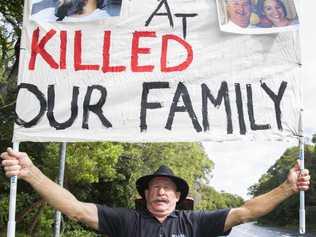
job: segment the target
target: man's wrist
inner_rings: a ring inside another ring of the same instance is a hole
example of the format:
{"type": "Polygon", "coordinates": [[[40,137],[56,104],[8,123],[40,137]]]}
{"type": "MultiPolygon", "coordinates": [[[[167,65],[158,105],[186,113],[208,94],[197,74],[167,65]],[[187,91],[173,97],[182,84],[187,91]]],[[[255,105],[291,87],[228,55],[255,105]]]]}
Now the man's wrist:
{"type": "Polygon", "coordinates": [[[29,168],[28,174],[22,178],[24,179],[24,180],[32,185],[33,184],[40,182],[42,179],[42,174],[40,170],[34,165],[31,165],[29,168]]]}
{"type": "Polygon", "coordinates": [[[295,194],[296,192],[293,188],[291,184],[290,184],[287,180],[283,182],[280,186],[280,187],[287,198],[288,197],[289,197],[295,194]]]}

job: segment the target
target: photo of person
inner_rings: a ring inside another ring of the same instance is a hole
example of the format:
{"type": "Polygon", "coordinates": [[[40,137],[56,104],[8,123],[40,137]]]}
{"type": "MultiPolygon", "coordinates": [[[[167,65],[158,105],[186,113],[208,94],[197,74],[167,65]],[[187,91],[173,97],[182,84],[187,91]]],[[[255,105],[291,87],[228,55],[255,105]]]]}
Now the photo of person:
{"type": "Polygon", "coordinates": [[[226,0],[226,8],[229,21],[238,26],[244,28],[248,27],[250,23],[250,18],[252,10],[252,7],[251,0],[226,0]]]}
{"type": "Polygon", "coordinates": [[[220,27],[222,31],[245,34],[255,34],[274,33],[284,31],[297,30],[299,25],[298,17],[296,12],[295,5],[293,0],[217,0],[218,20],[219,18],[220,27]]]}
{"type": "Polygon", "coordinates": [[[122,0],[33,0],[32,3],[31,20],[42,21],[51,21],[74,22],[82,22],[98,20],[114,16],[119,16],[120,14],[122,0]]]}
{"type": "Polygon", "coordinates": [[[298,24],[298,18],[290,19],[288,17],[287,10],[284,4],[281,0],[258,0],[257,7],[257,12],[260,17],[260,19],[265,19],[257,25],[260,27],[281,27],[298,24]]]}

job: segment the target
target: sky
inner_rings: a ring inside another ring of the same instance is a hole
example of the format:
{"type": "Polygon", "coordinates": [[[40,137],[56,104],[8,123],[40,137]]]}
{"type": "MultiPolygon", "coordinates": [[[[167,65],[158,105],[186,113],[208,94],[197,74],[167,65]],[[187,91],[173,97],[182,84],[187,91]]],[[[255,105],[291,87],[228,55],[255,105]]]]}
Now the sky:
{"type": "MultiPolygon", "coordinates": [[[[239,195],[246,199],[250,197],[247,194],[249,187],[259,181],[258,180],[277,159],[279,159],[283,152],[289,147],[297,145],[296,143],[274,142],[248,142],[243,141],[239,142],[215,143],[204,142],[203,144],[209,158],[215,163],[215,167],[213,171],[213,177],[209,183],[219,191],[221,190],[239,195]]],[[[316,123],[314,118],[316,117],[316,76],[314,76],[316,71],[316,33],[314,33],[314,9],[316,9],[316,1],[300,1],[301,7],[300,12],[305,13],[300,15],[302,42],[302,53],[304,88],[304,102],[305,106],[304,113],[304,124],[306,135],[310,137],[314,133],[316,133],[316,123]]]]}
{"type": "Polygon", "coordinates": [[[297,143],[281,142],[248,142],[243,141],[239,142],[214,143],[208,142],[203,143],[204,148],[207,153],[209,158],[215,163],[215,167],[213,171],[213,176],[209,183],[218,191],[223,191],[239,195],[246,200],[250,198],[250,197],[247,193],[250,186],[258,182],[259,178],[267,171],[269,167],[273,165],[280,157],[286,149],[288,147],[297,145],[297,143]]]}

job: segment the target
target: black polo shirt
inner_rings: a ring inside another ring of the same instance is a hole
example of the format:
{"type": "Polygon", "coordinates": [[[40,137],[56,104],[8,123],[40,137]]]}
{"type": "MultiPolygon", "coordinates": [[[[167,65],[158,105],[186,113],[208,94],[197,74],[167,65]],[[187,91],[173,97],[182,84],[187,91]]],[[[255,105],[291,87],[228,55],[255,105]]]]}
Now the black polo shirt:
{"type": "Polygon", "coordinates": [[[99,222],[99,232],[107,235],[110,237],[208,237],[228,235],[230,231],[224,233],[224,225],[229,209],[223,209],[215,211],[175,211],[170,215],[166,219],[163,223],[161,223],[147,211],[140,211],[122,208],[112,208],[105,206],[97,205],[99,222]]]}

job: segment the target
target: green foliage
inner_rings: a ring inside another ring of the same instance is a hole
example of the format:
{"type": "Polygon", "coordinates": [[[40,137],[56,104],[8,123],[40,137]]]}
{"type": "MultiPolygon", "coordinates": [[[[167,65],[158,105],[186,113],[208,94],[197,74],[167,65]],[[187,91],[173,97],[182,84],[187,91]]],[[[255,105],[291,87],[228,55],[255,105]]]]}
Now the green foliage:
{"type": "Polygon", "coordinates": [[[204,185],[199,189],[199,191],[200,197],[197,199],[201,199],[198,202],[197,209],[208,210],[214,210],[224,208],[229,208],[238,207],[242,205],[244,201],[242,198],[237,195],[233,195],[228,193],[222,192],[221,193],[217,192],[214,188],[204,185]]]}
{"type": "Polygon", "coordinates": [[[244,202],[243,198],[237,195],[229,194],[231,193],[222,192],[221,195],[225,201],[225,204],[227,208],[232,208],[241,206],[244,202]]]}
{"type": "Polygon", "coordinates": [[[190,187],[194,186],[196,181],[203,182],[207,182],[208,175],[213,168],[213,162],[207,159],[202,147],[200,144],[192,143],[154,143],[152,144],[143,145],[142,150],[143,163],[147,165],[140,169],[141,173],[136,176],[140,177],[139,176],[153,172],[158,167],[163,164],[167,165],[173,169],[175,173],[180,175],[188,181],[190,187]]]}
{"type": "Polygon", "coordinates": [[[13,0],[11,1],[0,1],[0,141],[6,140],[12,138],[12,132],[13,122],[15,117],[14,113],[14,109],[16,94],[16,86],[18,66],[19,46],[21,31],[23,0],[13,0]]]}
{"type": "MultiPolygon", "coordinates": [[[[201,191],[203,194],[196,203],[202,208],[212,208],[212,202],[217,202],[216,207],[228,207],[236,204],[239,199],[227,194],[219,194],[206,185],[214,164],[207,158],[201,145],[192,143],[165,143],[143,144],[101,143],[78,143],[76,144],[68,144],[67,149],[66,169],[64,182],[64,186],[72,192],[79,200],[99,203],[103,203],[113,206],[133,207],[135,199],[138,195],[135,188],[135,180],[145,174],[153,173],[162,163],[170,166],[176,173],[186,179],[191,187],[190,195],[197,198],[201,191]],[[208,194],[212,194],[215,199],[219,198],[218,201],[211,200],[208,194]]],[[[0,152],[4,151],[6,147],[10,146],[15,116],[14,108],[16,95],[16,87],[23,6],[23,0],[12,0],[8,1],[0,1],[0,152]]],[[[51,236],[53,224],[54,210],[48,206],[34,191],[26,182],[18,181],[17,208],[17,236],[51,236]]],[[[50,143],[22,143],[20,149],[28,153],[34,163],[51,179],[56,180],[59,162],[59,144],[50,143]]],[[[0,231],[5,230],[7,221],[9,189],[8,179],[0,171],[0,231]]],[[[97,236],[84,227],[65,218],[63,229],[63,236],[97,236]]]]}
{"type": "MultiPolygon", "coordinates": [[[[134,207],[134,201],[138,195],[135,186],[135,182],[140,176],[151,173],[162,164],[169,165],[176,173],[186,179],[191,187],[190,195],[195,198],[200,192],[204,194],[196,201],[197,207],[211,209],[229,207],[237,205],[237,198],[228,194],[220,194],[208,187],[207,182],[213,167],[212,161],[208,159],[201,145],[193,143],[170,143],[136,144],[108,143],[76,143],[67,145],[67,154],[64,186],[72,192],[79,200],[106,204],[112,206],[134,207]]],[[[27,233],[38,233],[39,236],[43,236],[52,231],[53,221],[53,209],[47,206],[26,182],[19,182],[19,190],[17,212],[17,216],[22,216],[18,227],[19,231],[27,233]]],[[[23,143],[21,149],[29,154],[34,163],[49,177],[54,180],[57,176],[59,160],[58,154],[59,148],[58,144],[32,143],[23,143]]],[[[89,231],[65,218],[64,232],[65,236],[83,236],[89,231]]],[[[8,204],[5,198],[0,207],[3,213],[7,213],[8,204]]],[[[0,225],[5,226],[7,216],[2,215],[0,225]]],[[[9,189],[7,185],[3,193],[9,194],[9,189]]],[[[0,175],[1,180],[6,179],[0,175]]]]}
{"type": "Polygon", "coordinates": [[[73,221],[67,221],[63,223],[61,233],[63,237],[93,237],[102,236],[92,232],[83,226],[73,221]]]}
{"type": "MultiPolygon", "coordinates": [[[[151,173],[162,164],[168,165],[178,174],[187,180],[192,188],[189,195],[196,196],[201,186],[206,187],[207,181],[213,167],[213,163],[206,156],[200,144],[184,143],[129,144],[115,143],[79,143],[77,144],[68,144],[64,185],[68,189],[80,200],[99,203],[103,203],[113,206],[134,207],[134,200],[138,195],[135,188],[135,180],[142,175],[151,173]]],[[[10,145],[15,117],[14,109],[16,94],[16,85],[21,31],[23,0],[13,0],[11,1],[0,1],[0,142],[0,150],[2,151],[10,145]]],[[[49,236],[52,230],[54,210],[46,205],[27,183],[18,181],[17,210],[17,226],[20,237],[25,235],[20,233],[27,233],[32,236],[49,236]]],[[[20,149],[28,153],[34,163],[51,179],[56,180],[59,162],[59,145],[42,143],[22,143],[20,149]]],[[[8,209],[9,184],[8,179],[0,172],[0,229],[4,230],[6,226],[8,209]]],[[[64,236],[95,236],[83,227],[65,218],[64,227],[64,236]]]]}
{"type": "MultiPolygon", "coordinates": [[[[280,184],[286,179],[289,169],[294,165],[297,160],[299,151],[297,147],[287,150],[277,162],[260,178],[258,183],[254,185],[249,188],[249,193],[255,196],[262,194],[269,191],[280,184]]],[[[260,223],[264,223],[280,225],[297,225],[298,221],[299,199],[299,195],[295,195],[281,204],[279,207],[269,214],[259,219],[260,223]]],[[[314,222],[316,215],[316,186],[315,182],[312,182],[310,190],[306,192],[306,217],[307,225],[311,226],[312,224],[316,227],[314,222]]],[[[316,179],[316,151],[314,146],[305,146],[305,167],[309,169],[313,181],[316,179]]]]}
{"type": "Polygon", "coordinates": [[[7,211],[9,206],[9,197],[6,195],[7,194],[2,192],[0,197],[0,229],[2,229],[1,227],[3,227],[3,223],[7,223],[8,219],[8,215],[7,211]]]}
{"type": "Polygon", "coordinates": [[[92,231],[77,229],[73,229],[75,230],[69,231],[62,236],[65,237],[93,237],[97,236],[96,234],[92,233],[90,232],[92,231]]]}

